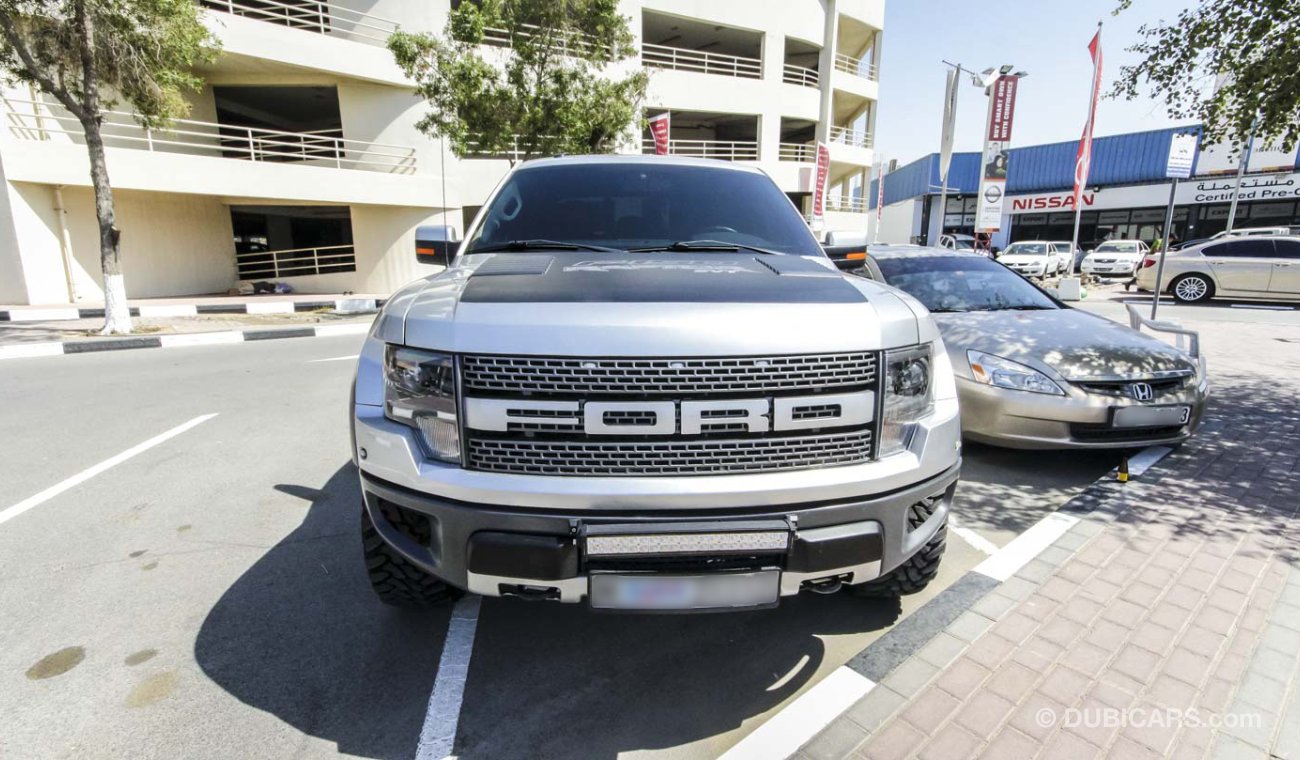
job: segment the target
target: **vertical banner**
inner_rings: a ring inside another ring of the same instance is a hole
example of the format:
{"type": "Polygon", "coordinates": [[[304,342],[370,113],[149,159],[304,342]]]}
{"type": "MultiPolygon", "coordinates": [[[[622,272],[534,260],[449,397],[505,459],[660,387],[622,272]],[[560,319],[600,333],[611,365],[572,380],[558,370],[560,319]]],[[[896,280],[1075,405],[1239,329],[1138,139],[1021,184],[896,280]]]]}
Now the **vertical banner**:
{"type": "Polygon", "coordinates": [[[1012,131],[1018,82],[1018,77],[1005,75],[997,78],[991,86],[985,144],[982,159],[982,169],[976,216],[976,231],[992,233],[1000,229],[1008,168],[1008,152],[1012,131]]]}
{"type": "Polygon", "coordinates": [[[946,181],[950,167],[953,150],[957,104],[960,80],[960,71],[953,69],[949,69],[947,76],[943,115],[939,172],[941,183],[946,185],[946,181]]]}
{"type": "Polygon", "coordinates": [[[816,230],[820,230],[824,224],[825,202],[829,172],[830,155],[828,145],[820,141],[817,146],[815,181],[813,192],[812,226],[816,230]]]}
{"type": "Polygon", "coordinates": [[[1082,193],[1087,184],[1090,172],[1092,144],[1095,116],[1102,80],[1102,50],[1099,29],[1088,46],[1094,66],[1092,90],[1088,114],[1076,155],[1073,201],[1073,209],[1079,209],[1082,193]]]}
{"type": "Polygon", "coordinates": [[[883,159],[878,166],[877,175],[877,193],[876,206],[877,230],[878,230],[884,203],[884,188],[885,166],[883,159]]]}
{"type": "Polygon", "coordinates": [[[656,155],[667,155],[669,151],[670,117],[670,113],[666,112],[649,119],[649,127],[651,131],[656,155]]]}

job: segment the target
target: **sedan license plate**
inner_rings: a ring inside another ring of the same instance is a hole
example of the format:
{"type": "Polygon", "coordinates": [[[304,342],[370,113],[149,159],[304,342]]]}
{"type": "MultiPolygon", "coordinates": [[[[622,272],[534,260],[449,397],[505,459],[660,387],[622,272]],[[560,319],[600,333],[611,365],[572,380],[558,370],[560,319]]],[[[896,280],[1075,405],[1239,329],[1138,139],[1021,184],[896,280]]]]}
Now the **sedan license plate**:
{"type": "Polygon", "coordinates": [[[779,569],[749,572],[690,576],[673,575],[596,573],[590,577],[590,602],[593,609],[641,611],[677,611],[727,609],[776,605],[779,597],[779,569]]]}
{"type": "Polygon", "coordinates": [[[1190,419],[1191,407],[1186,405],[1140,407],[1136,406],[1119,408],[1115,410],[1112,420],[1112,427],[1119,428],[1173,427],[1187,424],[1190,419]]]}

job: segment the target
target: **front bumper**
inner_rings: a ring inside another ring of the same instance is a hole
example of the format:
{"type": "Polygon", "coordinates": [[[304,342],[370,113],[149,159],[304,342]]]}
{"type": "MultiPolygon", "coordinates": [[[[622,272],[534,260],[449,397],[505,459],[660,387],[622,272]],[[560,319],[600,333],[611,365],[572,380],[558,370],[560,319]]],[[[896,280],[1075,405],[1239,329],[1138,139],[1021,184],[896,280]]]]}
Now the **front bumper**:
{"type": "Polygon", "coordinates": [[[1208,395],[1205,388],[1194,386],[1160,396],[1147,404],[1127,398],[1085,392],[1071,385],[1065,397],[998,388],[959,377],[957,383],[962,412],[963,435],[970,440],[1010,448],[1030,449],[1121,448],[1180,443],[1192,435],[1200,422],[1208,395]],[[1111,428],[1112,409],[1134,406],[1160,406],[1164,405],[1186,405],[1191,407],[1191,416],[1185,425],[1149,429],[1137,428],[1111,428]]]}
{"type": "Polygon", "coordinates": [[[360,473],[365,506],[380,536],[413,563],[451,585],[486,596],[518,596],[578,603],[588,595],[591,575],[602,572],[629,573],[672,569],[703,575],[759,569],[779,569],[780,596],[794,595],[806,586],[833,581],[856,584],[875,579],[905,561],[930,540],[948,517],[960,467],[959,461],[943,473],[892,492],[839,502],[682,512],[543,510],[458,502],[413,491],[360,473]],[[745,556],[678,557],[658,554],[655,565],[588,557],[582,539],[588,530],[616,526],[630,530],[701,530],[712,534],[747,531],[757,524],[788,526],[789,540],[786,550],[745,556]],[[930,515],[921,525],[909,524],[909,510],[921,504],[930,515]],[[399,530],[398,525],[417,525],[416,530],[399,530]],[[403,512],[400,520],[391,519],[395,509],[403,512]]]}
{"type": "Polygon", "coordinates": [[[1128,262],[1120,262],[1100,264],[1098,263],[1091,263],[1085,260],[1081,266],[1081,271],[1086,274],[1103,275],[1132,275],[1135,271],[1137,264],[1128,262]]]}

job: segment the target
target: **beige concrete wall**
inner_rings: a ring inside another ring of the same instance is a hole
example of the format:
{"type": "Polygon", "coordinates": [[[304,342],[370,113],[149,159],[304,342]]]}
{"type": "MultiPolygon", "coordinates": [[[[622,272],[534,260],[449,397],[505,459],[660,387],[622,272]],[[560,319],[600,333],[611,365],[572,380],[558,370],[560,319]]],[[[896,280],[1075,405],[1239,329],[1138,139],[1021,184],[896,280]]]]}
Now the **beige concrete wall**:
{"type": "MultiPolygon", "coordinates": [[[[120,191],[115,193],[117,223],[122,232],[121,246],[127,297],[137,298],[222,293],[235,284],[234,249],[228,207],[213,197],[120,191]]],[[[60,233],[53,186],[13,182],[8,189],[15,210],[15,229],[30,303],[60,303],[68,300],[59,244],[60,233]]],[[[72,276],[79,301],[94,303],[102,300],[102,283],[97,230],[92,193],[88,188],[64,187],[63,194],[68,229],[72,244],[72,276]]]]}

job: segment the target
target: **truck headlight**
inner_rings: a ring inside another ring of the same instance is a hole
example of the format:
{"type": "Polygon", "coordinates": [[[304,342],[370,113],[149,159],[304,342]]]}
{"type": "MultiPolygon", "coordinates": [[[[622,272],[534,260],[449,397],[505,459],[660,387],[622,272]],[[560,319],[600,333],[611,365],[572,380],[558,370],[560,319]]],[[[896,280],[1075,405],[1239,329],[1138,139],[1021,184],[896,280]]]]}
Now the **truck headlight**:
{"type": "Polygon", "coordinates": [[[1065,396],[1065,392],[1053,381],[1041,372],[1025,365],[998,356],[968,349],[967,355],[974,378],[977,382],[997,387],[1043,394],[1065,396]]]}
{"type": "Polygon", "coordinates": [[[885,456],[907,449],[915,429],[915,423],[933,410],[932,356],[930,344],[889,351],[885,355],[883,411],[879,455],[885,456]]]}
{"type": "Polygon", "coordinates": [[[385,413],[388,418],[416,429],[428,453],[435,458],[447,462],[460,463],[461,455],[456,400],[455,358],[448,354],[407,348],[389,344],[386,349],[385,364],[385,413]]]}

